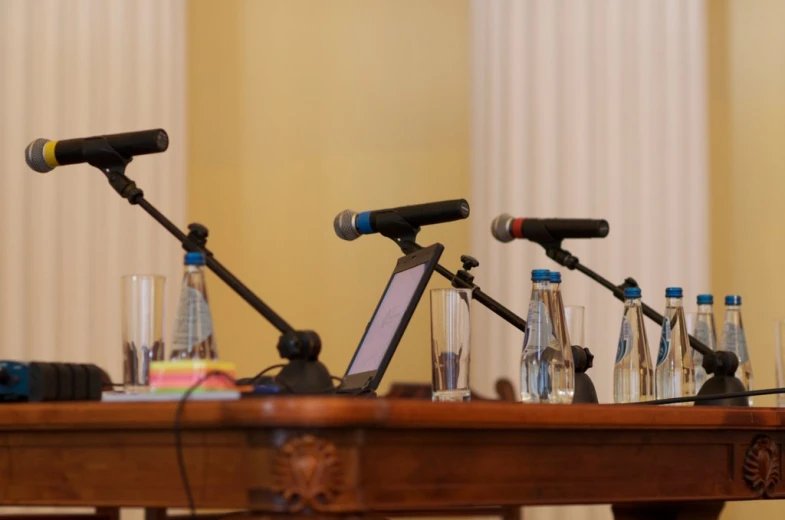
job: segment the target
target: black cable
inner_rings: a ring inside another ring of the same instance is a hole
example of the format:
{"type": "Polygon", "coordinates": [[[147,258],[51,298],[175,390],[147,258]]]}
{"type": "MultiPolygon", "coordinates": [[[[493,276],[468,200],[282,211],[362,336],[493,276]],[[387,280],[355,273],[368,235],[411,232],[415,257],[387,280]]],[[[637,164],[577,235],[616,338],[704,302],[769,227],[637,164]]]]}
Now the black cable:
{"type": "Polygon", "coordinates": [[[781,394],[785,394],[785,388],[777,388],[773,389],[768,389],[712,395],[683,397],[662,399],[632,403],[624,403],[625,405],[630,404],[639,404],[654,405],[708,401],[726,399],[730,399],[740,397],[747,397],[763,395],[781,394]]]}
{"type": "Polygon", "coordinates": [[[255,380],[259,378],[271,370],[275,369],[276,368],[281,368],[287,365],[285,364],[277,364],[268,367],[264,369],[257,374],[251,380],[255,380]]]}
{"type": "Polygon", "coordinates": [[[234,385],[236,381],[226,373],[219,371],[210,371],[199,379],[189,387],[178,402],[175,414],[173,428],[175,439],[175,446],[179,470],[191,517],[196,520],[196,510],[195,503],[186,470],[183,452],[181,426],[180,422],[182,413],[185,405],[189,397],[208,379],[215,376],[221,377],[229,381],[234,385]]]}

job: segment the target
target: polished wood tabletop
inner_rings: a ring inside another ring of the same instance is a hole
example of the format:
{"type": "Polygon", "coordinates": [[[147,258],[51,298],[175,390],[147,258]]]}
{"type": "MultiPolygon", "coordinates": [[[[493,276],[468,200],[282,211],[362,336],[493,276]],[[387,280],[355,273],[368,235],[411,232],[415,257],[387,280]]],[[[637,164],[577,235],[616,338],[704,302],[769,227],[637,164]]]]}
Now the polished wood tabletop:
{"type": "MultiPolygon", "coordinates": [[[[785,486],[781,484],[781,446],[785,439],[785,409],[622,405],[528,405],[491,401],[464,403],[434,403],[418,400],[330,397],[255,397],[235,401],[186,403],[179,423],[186,471],[197,507],[238,509],[269,513],[328,514],[386,513],[551,504],[615,504],[618,516],[634,516],[634,504],[669,505],[785,497],[785,486]]],[[[158,508],[188,505],[177,461],[174,427],[177,403],[76,403],[5,404],[0,415],[0,496],[4,505],[121,506],[158,508]]]]}

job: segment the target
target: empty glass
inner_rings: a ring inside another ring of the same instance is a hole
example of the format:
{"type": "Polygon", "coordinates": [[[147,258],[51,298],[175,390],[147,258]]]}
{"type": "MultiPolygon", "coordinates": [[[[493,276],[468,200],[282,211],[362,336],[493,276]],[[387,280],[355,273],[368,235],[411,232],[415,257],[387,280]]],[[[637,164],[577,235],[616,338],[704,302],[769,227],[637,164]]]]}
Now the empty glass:
{"type": "Polygon", "coordinates": [[[564,306],[566,323],[570,339],[572,344],[577,346],[586,347],[584,343],[584,306],[564,306]]]}
{"type": "Polygon", "coordinates": [[[470,401],[469,377],[470,357],[470,308],[472,293],[469,289],[448,288],[430,290],[431,311],[432,362],[433,366],[432,379],[432,401],[470,401]]]}
{"type": "Polygon", "coordinates": [[[127,275],[122,278],[122,306],[123,382],[127,392],[139,392],[148,390],[150,362],[164,360],[164,337],[163,333],[164,313],[164,297],[165,277],[157,275],[127,275]]]}
{"type": "MultiPolygon", "coordinates": [[[[776,336],[775,349],[775,366],[777,387],[781,388],[785,386],[785,320],[779,320],[776,324],[775,332],[776,336]]],[[[785,407],[785,394],[777,394],[777,405],[780,407],[785,407]]]]}

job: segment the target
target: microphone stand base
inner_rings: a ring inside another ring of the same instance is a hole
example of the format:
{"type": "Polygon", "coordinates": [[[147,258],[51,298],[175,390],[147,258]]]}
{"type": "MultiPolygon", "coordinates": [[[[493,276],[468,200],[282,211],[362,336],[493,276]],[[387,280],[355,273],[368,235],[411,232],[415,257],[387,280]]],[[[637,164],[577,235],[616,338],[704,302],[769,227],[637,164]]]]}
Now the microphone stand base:
{"type": "Polygon", "coordinates": [[[286,364],[275,377],[275,381],[281,386],[285,393],[306,395],[321,394],[329,394],[335,392],[332,377],[324,364],[317,360],[311,360],[293,359],[286,364]]]}
{"type": "MultiPolygon", "coordinates": [[[[745,392],[746,389],[741,381],[737,377],[722,375],[713,375],[703,385],[697,395],[704,396],[718,395],[733,393],[745,392]]],[[[749,402],[747,397],[733,397],[729,398],[719,398],[715,400],[704,400],[695,402],[695,406],[724,406],[749,407],[749,402]]]]}
{"type": "Polygon", "coordinates": [[[572,404],[598,404],[598,399],[596,390],[590,377],[585,373],[575,373],[575,390],[572,404]]]}

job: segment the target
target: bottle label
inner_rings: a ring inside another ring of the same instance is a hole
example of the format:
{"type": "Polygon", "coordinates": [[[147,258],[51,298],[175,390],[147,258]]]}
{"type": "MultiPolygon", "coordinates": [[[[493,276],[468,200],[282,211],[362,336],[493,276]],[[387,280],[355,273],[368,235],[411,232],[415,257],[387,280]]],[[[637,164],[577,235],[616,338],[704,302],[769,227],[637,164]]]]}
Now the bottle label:
{"type": "Polygon", "coordinates": [[[622,321],[620,335],[617,350],[615,363],[619,363],[628,352],[630,347],[631,339],[631,329],[626,316],[623,316],[622,321]]]}
{"type": "Polygon", "coordinates": [[[545,303],[541,300],[531,300],[529,307],[524,348],[538,351],[549,346],[552,340],[556,340],[545,303]]]}
{"type": "Polygon", "coordinates": [[[710,337],[710,331],[708,323],[702,321],[698,321],[695,326],[695,338],[711,348],[713,348],[713,342],[710,337]]]}
{"type": "Polygon", "coordinates": [[[671,336],[671,331],[670,322],[669,318],[665,317],[663,323],[662,331],[660,341],[657,360],[657,365],[659,365],[666,359],[668,355],[670,350],[671,336]]]}
{"type": "Polygon", "coordinates": [[[737,324],[726,322],[723,328],[723,338],[719,349],[735,353],[739,359],[739,363],[742,364],[749,360],[749,354],[747,350],[746,340],[744,332],[737,324]]]}
{"type": "Polygon", "coordinates": [[[180,297],[177,316],[176,316],[173,339],[173,344],[185,348],[190,348],[208,339],[213,333],[213,328],[209,306],[201,291],[191,287],[183,287],[180,297]]]}

